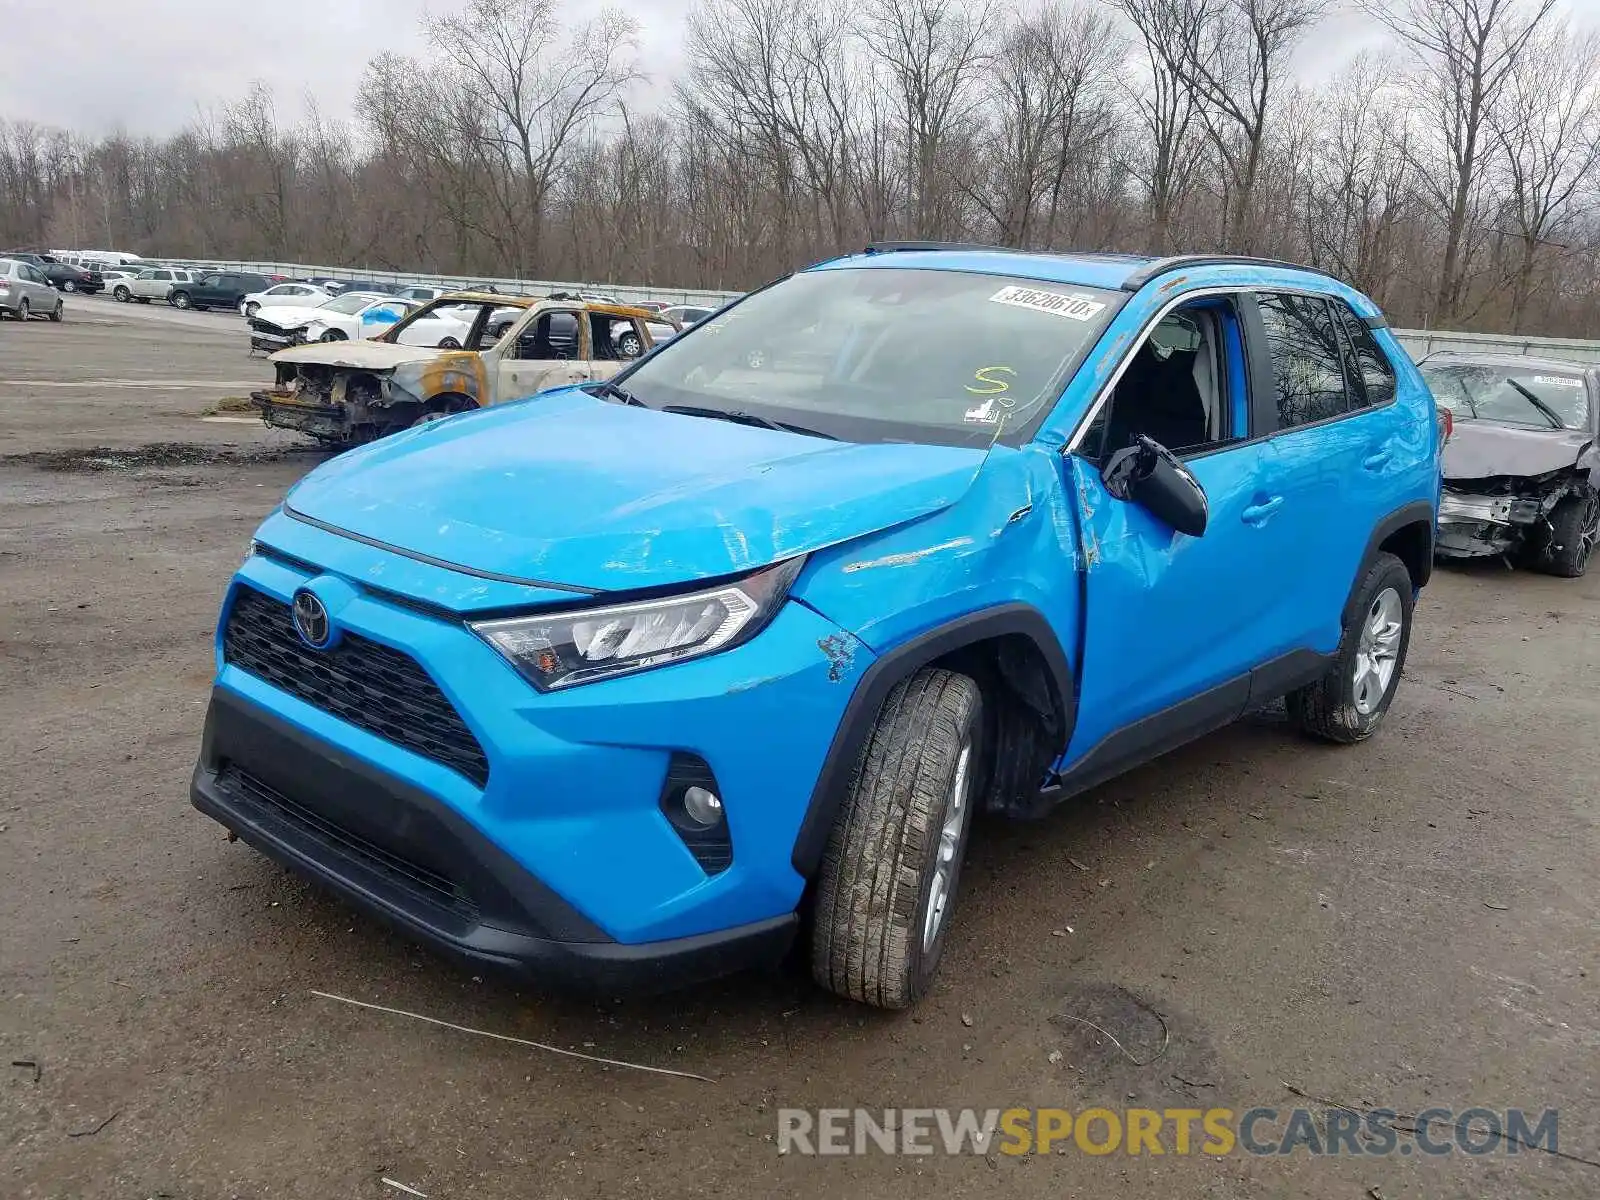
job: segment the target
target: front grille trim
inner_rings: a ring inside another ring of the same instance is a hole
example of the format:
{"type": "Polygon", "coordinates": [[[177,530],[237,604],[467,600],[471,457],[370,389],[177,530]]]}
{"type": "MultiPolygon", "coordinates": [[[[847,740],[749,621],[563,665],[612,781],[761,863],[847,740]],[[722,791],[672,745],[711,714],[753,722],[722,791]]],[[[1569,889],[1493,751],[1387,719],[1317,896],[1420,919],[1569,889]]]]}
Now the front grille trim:
{"type": "Polygon", "coordinates": [[[320,651],[309,648],[294,630],[288,605],[245,583],[234,594],[223,631],[225,662],[365,731],[455,771],[481,789],[488,785],[489,767],[484,748],[431,676],[409,654],[347,630],[332,649],[320,651]]]}

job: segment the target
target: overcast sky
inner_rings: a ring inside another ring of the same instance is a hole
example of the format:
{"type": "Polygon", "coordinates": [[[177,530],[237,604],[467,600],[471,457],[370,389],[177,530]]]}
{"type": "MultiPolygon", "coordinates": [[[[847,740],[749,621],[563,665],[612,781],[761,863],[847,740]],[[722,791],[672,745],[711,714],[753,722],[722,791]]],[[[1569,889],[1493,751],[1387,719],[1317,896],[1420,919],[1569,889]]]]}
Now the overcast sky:
{"type": "MultiPolygon", "coordinates": [[[[119,128],[136,135],[172,133],[193,118],[197,110],[239,97],[254,78],[266,79],[275,91],[280,119],[291,122],[302,115],[308,92],[331,115],[347,118],[365,61],[383,49],[416,54],[423,49],[418,19],[422,12],[460,8],[461,0],[0,0],[0,43],[14,51],[0,75],[0,118],[35,121],[96,134],[119,128]]],[[[646,104],[680,68],[683,21],[694,0],[628,0],[627,7],[641,22],[641,63],[655,82],[635,98],[646,104]]],[[[1300,73],[1311,78],[1325,76],[1359,50],[1383,43],[1383,35],[1369,20],[1347,9],[1331,16],[1300,51],[1300,73]]],[[[600,0],[564,0],[565,11],[578,21],[599,11],[600,0]]],[[[1571,12],[1600,13],[1600,0],[1571,0],[1571,12]]]]}

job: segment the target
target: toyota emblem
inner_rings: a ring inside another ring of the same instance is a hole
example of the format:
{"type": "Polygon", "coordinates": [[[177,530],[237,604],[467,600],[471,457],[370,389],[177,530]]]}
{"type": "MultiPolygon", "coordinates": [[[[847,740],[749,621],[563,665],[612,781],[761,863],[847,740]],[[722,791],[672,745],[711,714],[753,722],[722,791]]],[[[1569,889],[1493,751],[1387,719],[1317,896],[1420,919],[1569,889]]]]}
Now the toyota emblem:
{"type": "Polygon", "coordinates": [[[312,592],[302,589],[294,595],[292,607],[292,622],[299,636],[314,649],[326,649],[332,641],[332,625],[326,608],[322,601],[312,592]]]}

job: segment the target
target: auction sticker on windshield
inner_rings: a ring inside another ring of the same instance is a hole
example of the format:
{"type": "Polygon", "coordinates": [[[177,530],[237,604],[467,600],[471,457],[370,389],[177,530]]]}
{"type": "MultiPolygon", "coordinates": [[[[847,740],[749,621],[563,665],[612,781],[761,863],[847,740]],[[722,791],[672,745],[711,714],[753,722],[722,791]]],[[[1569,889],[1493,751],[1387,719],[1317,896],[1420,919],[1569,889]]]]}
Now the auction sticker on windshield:
{"type": "Polygon", "coordinates": [[[991,301],[1035,310],[1080,321],[1088,321],[1105,309],[1106,305],[1081,294],[1065,294],[1017,286],[1008,286],[990,297],[991,301]]]}

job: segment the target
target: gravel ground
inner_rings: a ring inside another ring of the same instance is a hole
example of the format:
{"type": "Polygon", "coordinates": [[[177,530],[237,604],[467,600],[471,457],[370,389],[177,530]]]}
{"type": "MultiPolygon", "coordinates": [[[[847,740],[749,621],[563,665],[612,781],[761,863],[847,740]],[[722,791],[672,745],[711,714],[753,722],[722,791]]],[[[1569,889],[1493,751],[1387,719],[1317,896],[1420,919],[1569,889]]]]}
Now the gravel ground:
{"type": "Polygon", "coordinates": [[[1351,750],[1308,744],[1263,713],[1101,788],[1043,823],[980,828],[938,988],[915,1013],[889,1017],[822,996],[796,971],[732,980],[667,1000],[589,1004],[519,992],[436,959],[278,869],[189,808],[186,790],[209,686],[214,611],[253,526],[319,454],[294,437],[201,413],[269,376],[235,318],[73,298],[65,325],[0,323],[0,1082],[0,1194],[10,1197],[404,1197],[385,1178],[437,1197],[748,1195],[1095,1197],[1595,1197],[1600,1168],[1541,1153],[1308,1157],[1105,1155],[810,1158],[776,1153],[778,1107],[1310,1107],[1290,1089],[1359,1106],[1560,1109],[1560,1150],[1600,1161],[1600,852],[1596,797],[1600,575],[1572,582],[1494,568],[1441,570],[1423,597],[1407,676],[1382,735],[1351,750]],[[324,1001],[317,989],[527,1039],[711,1076],[712,1084],[605,1067],[324,1001]]]}

